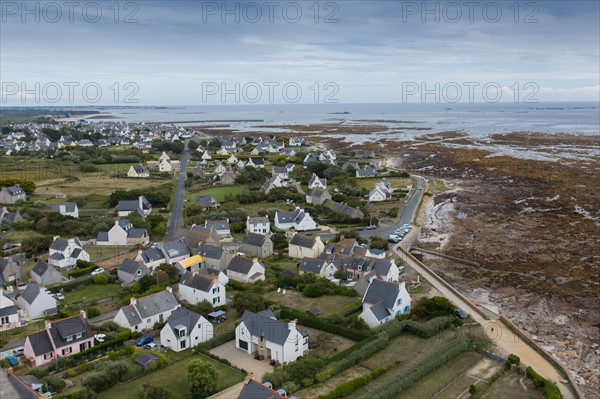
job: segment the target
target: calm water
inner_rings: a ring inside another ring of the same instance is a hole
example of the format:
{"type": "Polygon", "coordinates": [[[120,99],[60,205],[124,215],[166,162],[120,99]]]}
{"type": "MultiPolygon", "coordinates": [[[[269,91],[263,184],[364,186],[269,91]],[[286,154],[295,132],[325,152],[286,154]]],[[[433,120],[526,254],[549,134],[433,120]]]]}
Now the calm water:
{"type": "Polygon", "coordinates": [[[574,133],[590,135],[600,135],[600,104],[596,102],[516,104],[512,103],[480,104],[307,104],[265,105],[209,105],[170,107],[166,109],[154,108],[104,108],[100,111],[111,113],[116,118],[107,120],[134,122],[191,122],[195,124],[205,124],[223,123],[242,130],[251,130],[258,125],[313,124],[346,120],[348,124],[366,120],[386,125],[391,129],[402,127],[405,132],[408,127],[430,127],[434,132],[456,130],[461,130],[473,135],[484,135],[492,133],[506,133],[516,131],[528,131],[554,133],[574,133]],[[385,123],[374,121],[385,120],[385,123]]]}

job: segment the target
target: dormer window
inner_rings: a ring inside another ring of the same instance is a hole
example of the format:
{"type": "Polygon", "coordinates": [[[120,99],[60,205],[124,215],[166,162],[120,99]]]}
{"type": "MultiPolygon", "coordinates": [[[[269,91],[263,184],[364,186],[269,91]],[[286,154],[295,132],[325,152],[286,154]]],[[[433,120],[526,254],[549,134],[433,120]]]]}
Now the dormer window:
{"type": "Polygon", "coordinates": [[[75,338],[71,335],[72,336],[67,336],[66,338],[66,342],[70,342],[74,340],[72,339],[75,338]]]}
{"type": "Polygon", "coordinates": [[[187,330],[183,329],[178,331],[180,339],[181,338],[186,336],[186,331],[187,330]]]}
{"type": "Polygon", "coordinates": [[[77,333],[75,337],[77,339],[82,338],[83,334],[84,333],[77,333]]]}

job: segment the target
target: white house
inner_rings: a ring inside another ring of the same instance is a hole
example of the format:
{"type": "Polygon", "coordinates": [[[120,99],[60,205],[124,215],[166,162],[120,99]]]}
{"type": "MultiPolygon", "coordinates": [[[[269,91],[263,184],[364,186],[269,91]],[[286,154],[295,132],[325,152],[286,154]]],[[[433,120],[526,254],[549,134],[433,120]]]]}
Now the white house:
{"type": "Polygon", "coordinates": [[[74,267],[76,264],[77,260],[90,261],[90,254],[84,250],[80,240],[76,237],[69,239],[63,239],[55,235],[54,240],[49,249],[49,253],[48,264],[61,268],[74,267]]]}
{"type": "Polygon", "coordinates": [[[294,211],[282,212],[277,211],[275,215],[275,225],[278,229],[287,230],[292,229],[299,231],[313,230],[317,228],[316,222],[312,218],[309,213],[304,212],[301,208],[297,207],[294,211]]]}
{"type": "Polygon", "coordinates": [[[252,217],[248,216],[246,224],[246,233],[265,234],[270,234],[270,222],[268,217],[252,217]]]}
{"type": "Polygon", "coordinates": [[[267,310],[258,314],[249,311],[245,311],[241,318],[240,322],[235,330],[236,338],[235,343],[237,348],[246,352],[251,355],[256,353],[263,356],[267,359],[272,359],[282,364],[295,361],[299,357],[304,355],[308,350],[308,334],[297,329],[297,321],[295,320],[285,323],[277,320],[271,311],[267,310]]]}
{"type": "Polygon", "coordinates": [[[53,267],[49,265],[39,258],[35,266],[29,271],[29,275],[31,280],[41,286],[47,286],[57,284],[63,282],[63,277],[61,273],[53,267]]]}
{"type": "Polygon", "coordinates": [[[96,245],[101,246],[124,246],[140,244],[145,245],[149,243],[149,236],[146,229],[133,228],[133,225],[126,219],[121,220],[117,220],[112,228],[107,232],[98,232],[96,240],[96,245]]]}
{"type": "Polygon", "coordinates": [[[377,183],[373,189],[369,192],[368,198],[370,202],[378,202],[387,200],[391,199],[393,191],[389,182],[385,178],[381,182],[377,183]]]}
{"type": "Polygon", "coordinates": [[[159,248],[153,248],[148,250],[144,251],[139,250],[137,255],[135,259],[137,261],[142,261],[146,266],[152,270],[161,265],[167,263],[166,258],[164,254],[159,248]]]}
{"type": "Polygon", "coordinates": [[[24,190],[19,186],[15,185],[16,186],[4,187],[0,190],[0,203],[7,204],[13,204],[19,201],[26,201],[26,194],[24,190]]]}
{"type": "Polygon", "coordinates": [[[16,327],[19,322],[19,315],[17,309],[13,300],[7,297],[0,292],[0,327],[12,326],[16,327]]]}
{"type": "Polygon", "coordinates": [[[51,208],[52,213],[53,212],[57,212],[64,216],[69,216],[74,218],[78,218],[79,216],[79,212],[78,207],[76,203],[64,203],[62,204],[53,204],[51,208]]]}
{"type": "Polygon", "coordinates": [[[164,255],[166,263],[173,264],[188,258],[191,256],[189,249],[186,245],[182,240],[175,240],[164,242],[161,249],[164,255]]]}
{"type": "Polygon", "coordinates": [[[264,194],[268,194],[269,192],[275,188],[286,187],[288,186],[288,180],[284,178],[280,175],[276,174],[266,181],[265,182],[261,187],[260,191],[264,194]]]}
{"type": "Polygon", "coordinates": [[[17,304],[20,309],[24,310],[29,318],[34,319],[44,317],[51,314],[55,314],[57,311],[57,301],[45,288],[41,288],[36,284],[30,283],[17,299],[17,304]]]}
{"type": "Polygon", "coordinates": [[[308,183],[308,188],[311,189],[317,188],[326,189],[327,187],[327,179],[321,178],[320,178],[314,173],[313,173],[308,183]]]}
{"type": "Polygon", "coordinates": [[[214,228],[214,229],[219,236],[229,236],[231,233],[229,220],[228,218],[224,220],[205,220],[205,225],[204,227],[209,229],[214,228]]]}
{"type": "Polygon", "coordinates": [[[149,171],[145,166],[141,165],[132,165],[129,169],[127,173],[128,178],[129,177],[138,178],[147,178],[151,175],[149,171]]]}
{"type": "Polygon", "coordinates": [[[129,329],[132,331],[137,332],[153,329],[155,324],[165,322],[170,316],[172,312],[180,306],[175,297],[173,296],[171,287],[167,287],[165,291],[160,292],[140,298],[131,297],[130,304],[120,309],[114,318],[114,322],[121,327],[129,329]]]}
{"type": "Polygon", "coordinates": [[[209,321],[199,314],[183,308],[178,308],[173,311],[162,329],[160,333],[160,345],[177,352],[197,346],[198,344],[213,338],[213,325],[209,321]]]}
{"type": "Polygon", "coordinates": [[[195,305],[203,301],[207,301],[214,306],[226,305],[226,288],[219,280],[219,275],[211,275],[198,273],[194,274],[190,272],[185,272],[182,277],[179,283],[179,299],[187,301],[190,305],[195,305]]]}
{"type": "MultiPolygon", "coordinates": [[[[160,159],[158,162],[158,167],[160,172],[172,172],[173,170],[173,166],[170,159],[160,159]]],[[[164,153],[163,153],[163,154],[167,155],[164,153]]]]}
{"type": "Polygon", "coordinates": [[[319,236],[308,236],[301,233],[296,233],[289,242],[289,256],[293,258],[301,259],[305,257],[312,257],[316,258],[323,252],[325,247],[319,236]]]}
{"type": "Polygon", "coordinates": [[[241,255],[236,255],[232,259],[227,267],[227,276],[231,279],[245,283],[253,283],[260,280],[265,280],[265,268],[257,258],[252,259],[241,255]]]}
{"type": "Polygon", "coordinates": [[[397,283],[384,281],[377,279],[372,279],[363,298],[363,311],[359,316],[370,328],[374,328],[385,323],[402,314],[409,312],[411,308],[411,299],[404,282],[397,283]]]}
{"type": "Polygon", "coordinates": [[[315,276],[326,277],[327,270],[326,267],[328,264],[325,259],[310,257],[305,257],[299,262],[298,269],[299,275],[304,275],[302,274],[311,273],[315,275],[315,276]]]}
{"type": "Polygon", "coordinates": [[[118,202],[117,210],[119,217],[128,217],[130,213],[136,213],[144,218],[148,216],[152,211],[152,206],[150,202],[142,195],[136,200],[122,200],[118,202]]]}
{"type": "Polygon", "coordinates": [[[206,160],[207,161],[212,159],[212,158],[211,154],[207,151],[204,151],[204,152],[201,157],[202,160],[206,160]]]}

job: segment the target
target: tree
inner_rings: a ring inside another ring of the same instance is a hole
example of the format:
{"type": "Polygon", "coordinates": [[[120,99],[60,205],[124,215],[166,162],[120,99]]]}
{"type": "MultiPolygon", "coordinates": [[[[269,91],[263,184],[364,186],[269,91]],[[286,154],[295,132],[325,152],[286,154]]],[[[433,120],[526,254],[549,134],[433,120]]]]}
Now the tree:
{"type": "Polygon", "coordinates": [[[260,294],[249,292],[241,292],[236,294],[234,298],[234,308],[241,314],[246,310],[248,310],[256,313],[266,309],[266,305],[264,299],[260,294]]]}
{"type": "Polygon", "coordinates": [[[376,249],[386,250],[389,248],[388,243],[389,242],[385,239],[380,237],[375,236],[371,238],[370,245],[371,248],[376,249]]]}
{"type": "Polygon", "coordinates": [[[424,297],[417,301],[412,308],[412,312],[417,318],[426,319],[442,316],[454,315],[455,307],[447,298],[439,296],[435,296],[430,298],[424,297]]]}
{"type": "Polygon", "coordinates": [[[26,179],[20,178],[13,178],[12,177],[8,178],[0,179],[0,188],[9,186],[18,185],[24,190],[27,195],[31,194],[35,191],[36,185],[34,181],[26,179]]]}
{"type": "Polygon", "coordinates": [[[54,393],[58,393],[64,389],[66,385],[65,381],[59,377],[55,375],[48,375],[48,376],[42,379],[42,381],[44,385],[44,390],[50,392],[54,393]]]}
{"type": "Polygon", "coordinates": [[[160,385],[156,385],[152,384],[145,390],[142,399],[171,399],[173,396],[170,391],[160,385]]]}
{"type": "Polygon", "coordinates": [[[191,361],[188,365],[188,380],[190,384],[190,394],[193,399],[204,399],[218,391],[218,387],[219,375],[214,366],[207,362],[199,359],[191,361]]]}
{"type": "Polygon", "coordinates": [[[336,270],[336,272],[334,274],[334,278],[339,279],[345,279],[347,276],[346,272],[343,270],[336,270]]]}

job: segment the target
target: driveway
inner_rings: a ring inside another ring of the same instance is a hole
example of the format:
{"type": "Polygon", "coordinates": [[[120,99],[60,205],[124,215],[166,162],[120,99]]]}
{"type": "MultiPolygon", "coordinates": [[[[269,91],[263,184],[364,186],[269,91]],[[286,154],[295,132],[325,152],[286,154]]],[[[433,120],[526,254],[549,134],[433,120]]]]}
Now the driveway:
{"type": "Polygon", "coordinates": [[[255,359],[250,355],[243,351],[235,347],[235,340],[208,351],[211,352],[210,353],[220,357],[226,359],[234,365],[254,374],[254,380],[261,381],[264,374],[269,373],[273,371],[273,366],[270,366],[266,360],[262,361],[259,361],[255,359]]]}

